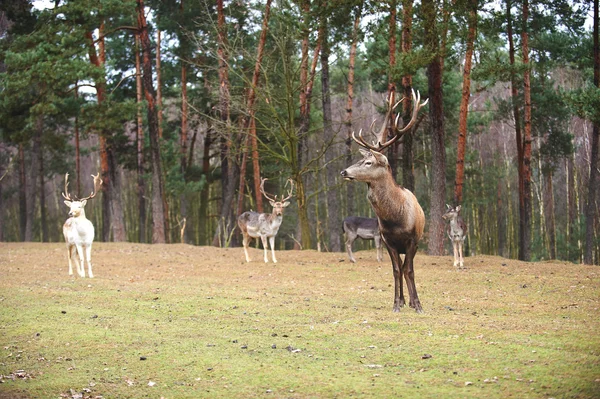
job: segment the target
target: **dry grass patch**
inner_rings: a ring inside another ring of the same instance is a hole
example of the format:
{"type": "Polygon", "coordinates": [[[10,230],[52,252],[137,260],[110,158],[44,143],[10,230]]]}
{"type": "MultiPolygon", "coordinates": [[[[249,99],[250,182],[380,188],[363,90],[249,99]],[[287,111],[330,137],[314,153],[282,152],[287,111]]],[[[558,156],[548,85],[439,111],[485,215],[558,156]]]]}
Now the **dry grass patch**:
{"type": "Polygon", "coordinates": [[[278,265],[262,263],[262,250],[250,250],[254,262],[246,264],[242,248],[224,249],[179,245],[93,244],[94,280],[68,276],[65,244],[10,244],[0,244],[0,398],[88,398],[190,398],[207,397],[230,398],[263,397],[292,398],[346,397],[535,398],[600,398],[600,268],[561,263],[526,263],[488,256],[466,258],[466,272],[455,271],[451,257],[416,256],[416,283],[425,313],[421,316],[406,308],[399,314],[392,313],[393,283],[389,259],[377,264],[375,251],[356,252],[357,265],[348,262],[345,254],[290,251],[278,252],[278,265]]]}

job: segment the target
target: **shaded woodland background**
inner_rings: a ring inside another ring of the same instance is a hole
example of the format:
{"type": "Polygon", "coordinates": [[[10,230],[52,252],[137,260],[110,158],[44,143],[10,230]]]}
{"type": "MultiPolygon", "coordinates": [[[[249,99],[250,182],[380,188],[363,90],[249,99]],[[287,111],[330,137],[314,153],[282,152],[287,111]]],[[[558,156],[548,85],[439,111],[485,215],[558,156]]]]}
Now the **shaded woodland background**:
{"type": "MultiPolygon", "coordinates": [[[[84,197],[93,188],[90,174],[100,172],[104,182],[102,193],[86,205],[86,214],[96,227],[96,241],[184,242],[196,245],[237,246],[241,240],[236,225],[237,214],[249,209],[271,212],[258,191],[259,177],[269,177],[265,191],[283,195],[288,177],[296,182],[295,198],[287,209],[277,240],[278,247],[342,251],[342,219],[348,215],[374,216],[366,197],[366,184],[344,182],[338,173],[361,157],[350,137],[352,132],[381,126],[386,98],[391,91],[399,97],[417,89],[429,101],[411,135],[387,153],[397,182],[414,191],[427,215],[426,236],[420,247],[433,256],[448,253],[442,215],[446,204],[462,204],[462,214],[469,227],[467,246],[469,254],[493,254],[525,260],[560,259],[598,265],[600,257],[598,159],[600,108],[597,2],[556,0],[548,1],[357,1],[263,1],[57,0],[49,4],[17,0],[0,5],[0,241],[60,241],[67,209],[62,202],[65,172],[70,173],[70,192],[84,197]]],[[[404,119],[411,102],[406,100],[397,108],[404,119]]]]}

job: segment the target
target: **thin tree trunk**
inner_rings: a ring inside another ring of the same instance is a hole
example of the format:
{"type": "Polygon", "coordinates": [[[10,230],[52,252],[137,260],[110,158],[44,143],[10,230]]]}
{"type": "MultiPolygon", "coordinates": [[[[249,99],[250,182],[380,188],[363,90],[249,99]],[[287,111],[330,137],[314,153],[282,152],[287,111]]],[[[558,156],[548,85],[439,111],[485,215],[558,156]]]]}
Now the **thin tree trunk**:
{"type": "Polygon", "coordinates": [[[478,0],[470,0],[471,8],[469,12],[468,32],[467,39],[464,69],[463,70],[463,80],[462,95],[459,113],[459,124],[458,141],[454,195],[454,202],[457,206],[462,203],[464,179],[464,163],[466,148],[467,125],[470,94],[470,86],[471,82],[470,77],[472,62],[472,58],[477,25],[477,10],[478,0]]]}
{"type": "MultiPolygon", "coordinates": [[[[596,207],[596,193],[597,187],[600,183],[598,177],[600,142],[600,127],[598,122],[594,120],[593,124],[591,150],[590,159],[590,166],[587,201],[585,212],[585,222],[586,226],[585,237],[584,264],[594,264],[593,256],[594,250],[595,229],[596,219],[598,217],[596,207]]],[[[600,57],[599,34],[599,0],[594,0],[593,54],[594,60],[594,85],[600,88],[600,57]]],[[[600,263],[597,258],[596,263],[600,263]]]]}
{"type": "Polygon", "coordinates": [[[498,227],[497,232],[498,250],[497,254],[503,257],[507,257],[506,240],[507,231],[506,224],[506,212],[504,202],[505,194],[503,191],[503,179],[499,177],[497,184],[497,225],[498,227]]]}
{"type": "MultiPolygon", "coordinates": [[[[402,159],[403,163],[403,175],[402,182],[404,187],[413,192],[415,188],[414,165],[413,140],[415,129],[411,129],[403,138],[403,155],[402,159]]],[[[413,0],[402,0],[403,12],[402,39],[402,53],[408,55],[412,50],[412,24],[413,0]]],[[[402,78],[403,95],[405,99],[402,104],[403,108],[403,122],[405,126],[410,120],[410,111],[412,108],[412,99],[411,95],[412,89],[412,75],[404,75],[402,78]]]]}
{"type": "Polygon", "coordinates": [[[156,67],[156,78],[157,82],[156,97],[156,101],[158,124],[158,135],[162,140],[163,134],[163,112],[162,89],[161,59],[161,30],[157,30],[156,55],[155,61],[156,67]]]}
{"type": "Polygon", "coordinates": [[[25,242],[25,234],[27,223],[27,215],[28,211],[27,206],[27,192],[26,188],[27,186],[26,163],[24,151],[24,147],[22,143],[20,143],[18,148],[19,164],[19,226],[20,240],[25,242]]]}
{"type": "Polygon", "coordinates": [[[545,207],[544,212],[549,249],[549,253],[550,259],[556,259],[556,238],[555,217],[554,206],[553,183],[553,176],[552,172],[548,172],[545,174],[544,197],[545,197],[544,202],[545,207]]]}
{"type": "MultiPolygon", "coordinates": [[[[388,46],[389,60],[388,85],[388,98],[394,95],[396,90],[395,75],[394,71],[396,64],[396,50],[397,46],[396,41],[396,28],[397,6],[396,0],[390,0],[389,5],[390,11],[388,46]]],[[[398,166],[398,150],[399,142],[396,142],[389,147],[387,156],[394,180],[396,180],[398,166]]],[[[392,126],[395,118],[393,111],[390,115],[388,135],[390,137],[394,136],[396,133],[392,126]]]]}
{"type": "Polygon", "coordinates": [[[528,0],[523,0],[523,27],[521,35],[524,73],[523,77],[524,97],[524,126],[523,149],[523,188],[524,192],[523,200],[524,204],[523,237],[524,241],[523,256],[522,260],[529,261],[531,258],[531,231],[532,209],[531,186],[531,146],[532,142],[531,135],[532,134],[531,117],[532,106],[531,101],[530,72],[528,39],[528,32],[529,4],[528,0]]]}
{"type": "Polygon", "coordinates": [[[152,211],[152,243],[166,243],[166,216],[164,189],[162,173],[162,163],[160,154],[159,131],[157,113],[156,96],[152,80],[152,65],[150,52],[152,48],[150,41],[147,24],[144,11],[144,4],[143,0],[136,0],[137,4],[137,19],[142,49],[142,64],[144,93],[147,104],[147,116],[149,129],[152,175],[152,199],[151,203],[152,211]]]}
{"type": "Polygon", "coordinates": [[[34,241],[34,225],[36,217],[36,203],[38,196],[39,185],[37,185],[40,168],[39,162],[41,149],[41,136],[43,133],[43,116],[39,115],[36,119],[36,123],[33,141],[32,145],[30,163],[27,167],[29,170],[29,175],[26,183],[27,197],[27,208],[25,232],[25,241],[34,241]]]}
{"type": "MultiPolygon", "coordinates": [[[[188,132],[188,108],[187,85],[187,67],[184,62],[182,62],[181,69],[181,120],[180,143],[180,165],[181,171],[184,181],[187,181],[187,154],[188,132]]],[[[188,202],[185,193],[180,194],[180,213],[182,217],[182,224],[180,241],[185,244],[185,238],[189,233],[190,229],[187,230],[187,235],[185,228],[188,215],[188,202]]]]}
{"type": "Polygon", "coordinates": [[[566,181],[567,189],[567,216],[568,214],[567,223],[567,259],[571,261],[579,261],[580,255],[578,248],[578,238],[575,229],[578,224],[577,215],[578,215],[575,184],[574,167],[574,154],[571,154],[566,161],[566,171],[567,177],[566,181]]]}
{"type": "MultiPolygon", "coordinates": [[[[80,144],[80,136],[79,127],[78,114],[76,114],[74,122],[75,145],[76,167],[76,192],[78,197],[81,197],[81,167],[80,144]]],[[[75,98],[78,99],[78,91],[76,88],[75,93],[75,98]]]]}
{"type": "MultiPolygon", "coordinates": [[[[335,146],[331,145],[325,153],[326,171],[327,186],[327,212],[328,224],[327,228],[329,235],[329,250],[333,252],[341,252],[339,221],[340,220],[337,184],[338,169],[331,164],[335,158],[335,146]]],[[[334,143],[335,135],[333,128],[330,91],[329,82],[329,57],[330,53],[329,40],[329,29],[327,19],[323,18],[323,30],[321,60],[322,105],[323,119],[323,129],[324,141],[334,143]]]]}
{"type": "Polygon", "coordinates": [[[511,68],[510,76],[511,78],[511,94],[515,127],[517,151],[518,190],[519,202],[519,218],[518,241],[518,258],[524,260],[525,236],[525,228],[523,224],[525,219],[524,213],[524,189],[522,175],[523,177],[523,143],[521,127],[521,121],[518,96],[517,79],[515,71],[515,50],[513,38],[512,21],[511,9],[512,5],[510,0],[507,0],[507,32],[509,44],[509,57],[511,68]]]}
{"type": "Polygon", "coordinates": [[[443,243],[445,226],[442,217],[444,212],[446,192],[445,183],[445,175],[446,165],[444,139],[444,123],[441,61],[439,53],[439,38],[436,31],[436,15],[435,2],[431,0],[422,1],[422,6],[426,25],[425,34],[425,42],[429,50],[434,56],[427,68],[429,99],[429,112],[431,124],[432,140],[431,205],[429,219],[430,220],[428,254],[433,255],[443,255],[444,251],[443,243]]]}
{"type": "MultiPolygon", "coordinates": [[[[41,215],[40,215],[42,242],[48,242],[49,240],[48,223],[47,216],[45,186],[45,175],[43,154],[43,150],[40,148],[38,156],[39,169],[40,185],[39,189],[40,193],[40,207],[41,215]]],[[[39,133],[42,134],[42,132],[39,133]]]]}
{"type": "Polygon", "coordinates": [[[144,176],[144,136],[143,127],[142,104],[142,77],[140,61],[140,43],[139,36],[135,35],[136,47],[135,55],[136,65],[136,77],[137,113],[136,140],[137,150],[137,185],[138,207],[138,226],[139,230],[138,239],[140,243],[146,243],[146,207],[145,194],[146,190],[144,176]]]}
{"type": "Polygon", "coordinates": [[[202,164],[202,172],[206,179],[206,183],[202,188],[200,196],[199,219],[200,230],[199,233],[199,239],[200,245],[208,245],[208,204],[209,200],[210,174],[210,147],[212,143],[212,138],[211,127],[209,127],[205,135],[202,164]]]}
{"type": "Polygon", "coordinates": [[[235,240],[232,231],[235,227],[235,221],[233,203],[233,197],[235,193],[235,183],[238,181],[236,177],[236,166],[234,162],[233,149],[233,142],[230,115],[230,85],[228,76],[227,53],[227,32],[224,13],[223,0],[217,0],[218,24],[218,56],[220,88],[220,112],[225,131],[221,136],[220,150],[221,170],[221,185],[222,189],[221,210],[217,229],[213,239],[213,246],[219,246],[226,245],[230,237],[235,240]]]}
{"type": "MultiPolygon", "coordinates": [[[[358,35],[360,24],[362,9],[362,3],[356,13],[353,27],[351,47],[350,45],[349,64],[346,107],[346,125],[347,129],[346,146],[346,165],[352,165],[352,145],[353,141],[352,137],[353,129],[352,125],[353,109],[354,87],[355,63],[358,39],[358,35]]],[[[346,187],[346,208],[347,215],[355,215],[355,211],[354,184],[347,184],[346,187]]]]}

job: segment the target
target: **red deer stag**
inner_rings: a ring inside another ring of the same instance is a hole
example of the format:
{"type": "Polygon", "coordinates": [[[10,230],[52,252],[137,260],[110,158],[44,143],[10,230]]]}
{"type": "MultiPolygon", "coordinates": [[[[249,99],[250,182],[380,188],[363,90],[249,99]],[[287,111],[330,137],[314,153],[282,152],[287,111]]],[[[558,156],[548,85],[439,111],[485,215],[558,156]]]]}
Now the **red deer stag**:
{"type": "Polygon", "coordinates": [[[70,208],[69,217],[63,225],[63,233],[68,251],[69,275],[73,275],[72,263],[74,258],[77,267],[77,271],[80,277],[85,277],[84,250],[88,266],[88,274],[90,278],[93,278],[91,259],[91,251],[95,233],[93,224],[86,218],[84,208],[88,200],[95,197],[102,182],[98,173],[96,176],[92,175],[94,183],[94,189],[90,195],[84,198],[80,199],[71,196],[68,191],[68,172],[65,176],[65,192],[62,194],[65,199],[64,203],[70,208]],[[75,258],[75,251],[80,259],[75,258]]]}
{"type": "Polygon", "coordinates": [[[277,201],[277,195],[271,196],[264,191],[264,182],[268,179],[264,178],[261,181],[260,190],[264,197],[268,199],[273,209],[271,214],[261,213],[250,211],[242,213],[238,218],[238,225],[243,235],[243,243],[246,261],[250,263],[250,258],[247,250],[250,239],[260,237],[264,248],[264,262],[268,263],[267,251],[268,245],[267,238],[270,243],[273,263],[277,263],[275,253],[274,242],[280,226],[282,222],[284,208],[291,204],[286,201],[292,197],[293,187],[293,180],[289,179],[290,187],[287,197],[283,198],[283,194],[281,201],[277,201]]]}
{"type": "Polygon", "coordinates": [[[467,231],[466,225],[460,215],[461,205],[454,207],[447,204],[446,203],[447,209],[446,213],[441,217],[445,220],[449,222],[447,229],[447,234],[453,246],[454,260],[454,267],[458,266],[459,270],[464,268],[463,250],[463,246],[467,231]]]}
{"type": "Polygon", "coordinates": [[[393,138],[386,140],[387,124],[393,110],[402,100],[395,104],[393,100],[393,92],[388,100],[388,108],[385,121],[379,133],[373,130],[374,121],[371,125],[371,132],[376,136],[376,141],[372,144],[367,143],[359,131],[358,139],[353,133],[353,140],[368,150],[360,150],[364,158],[341,172],[344,179],[362,181],[367,183],[368,189],[367,197],[376,213],[380,232],[392,261],[395,289],[393,311],[398,313],[405,303],[403,288],[402,275],[406,279],[409,296],[409,306],[415,309],[417,313],[423,313],[415,285],[413,260],[417,250],[418,243],[423,233],[425,222],[425,217],[422,209],[413,193],[407,189],[396,184],[391,172],[388,159],[380,152],[396,142],[416,123],[419,111],[427,102],[420,103],[420,95],[416,96],[413,90],[412,97],[413,107],[411,119],[402,129],[398,127],[399,115],[395,119],[393,127],[395,134],[393,138]],[[400,258],[400,254],[405,254],[404,261],[400,258]]]}

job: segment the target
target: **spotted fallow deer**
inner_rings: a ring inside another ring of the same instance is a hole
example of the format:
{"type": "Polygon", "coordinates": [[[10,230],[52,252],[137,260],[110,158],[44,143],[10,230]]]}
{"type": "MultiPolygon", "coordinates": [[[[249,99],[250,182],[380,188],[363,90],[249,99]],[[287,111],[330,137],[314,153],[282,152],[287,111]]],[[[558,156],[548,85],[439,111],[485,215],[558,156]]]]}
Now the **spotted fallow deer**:
{"type": "Polygon", "coordinates": [[[65,192],[62,194],[65,199],[64,203],[70,208],[69,217],[63,225],[63,232],[68,252],[69,275],[73,275],[73,269],[72,265],[73,261],[76,263],[77,271],[80,277],[85,277],[84,255],[87,261],[88,267],[88,277],[93,278],[91,259],[91,251],[95,233],[93,224],[86,218],[84,208],[88,200],[95,197],[102,182],[98,172],[97,176],[92,175],[94,183],[94,189],[90,195],[84,198],[79,199],[68,193],[68,172],[65,176],[65,192]],[[78,258],[74,256],[76,251],[78,258]]]}
{"type": "Polygon", "coordinates": [[[264,262],[268,262],[267,252],[268,244],[267,239],[270,243],[273,263],[277,263],[274,246],[275,238],[282,222],[284,209],[291,204],[287,200],[292,197],[293,187],[293,180],[289,179],[290,187],[287,196],[279,201],[277,201],[277,195],[273,196],[268,194],[264,191],[264,183],[267,179],[262,177],[261,181],[260,190],[264,197],[268,200],[273,209],[271,214],[248,211],[241,214],[238,218],[238,225],[243,235],[243,244],[246,261],[250,263],[250,259],[247,248],[251,238],[256,238],[260,237],[264,248],[264,262]]]}
{"type": "Polygon", "coordinates": [[[444,220],[449,221],[447,229],[447,234],[453,246],[454,262],[453,266],[461,269],[464,267],[463,250],[463,246],[467,231],[466,225],[460,215],[461,205],[454,207],[447,204],[446,203],[447,209],[446,213],[442,216],[444,220]]]}
{"type": "Polygon", "coordinates": [[[364,140],[361,129],[357,138],[353,131],[352,137],[354,141],[367,150],[360,150],[363,156],[360,161],[341,172],[343,178],[350,181],[355,180],[367,183],[368,189],[367,197],[376,213],[380,232],[392,261],[395,286],[393,311],[398,313],[405,304],[402,276],[406,279],[409,296],[409,306],[415,309],[417,313],[422,313],[422,308],[418,296],[414,276],[414,257],[417,251],[418,243],[423,234],[425,222],[424,213],[415,195],[409,190],[397,184],[392,175],[388,159],[380,152],[397,141],[416,124],[419,111],[427,102],[420,103],[420,95],[415,96],[414,90],[412,96],[413,109],[410,121],[402,128],[398,128],[399,114],[393,123],[392,128],[395,134],[391,139],[386,140],[387,132],[387,125],[394,109],[404,98],[394,105],[393,92],[388,99],[388,108],[384,124],[378,133],[373,130],[374,121],[371,125],[371,132],[376,136],[376,141],[371,144],[364,140]],[[404,261],[400,258],[400,254],[405,254],[404,261]]]}

